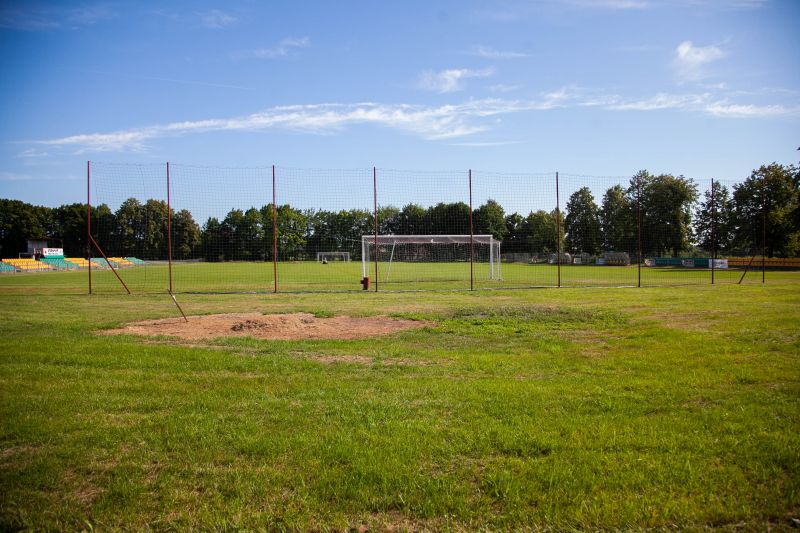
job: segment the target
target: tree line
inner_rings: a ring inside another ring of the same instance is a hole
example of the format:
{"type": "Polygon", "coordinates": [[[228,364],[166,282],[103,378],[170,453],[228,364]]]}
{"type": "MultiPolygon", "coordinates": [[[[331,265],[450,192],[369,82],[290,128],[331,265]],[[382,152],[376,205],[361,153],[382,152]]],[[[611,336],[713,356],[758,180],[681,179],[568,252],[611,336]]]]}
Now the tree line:
{"type": "MultiPolygon", "coordinates": [[[[715,247],[719,255],[760,253],[765,221],[767,256],[797,256],[800,251],[800,172],[797,167],[770,164],[753,171],[745,181],[731,188],[719,185],[699,196],[697,184],[682,176],[654,175],[642,170],[631,178],[627,187],[615,185],[606,190],[599,202],[587,186],[572,193],[563,212],[541,210],[507,214],[499,203],[491,199],[471,212],[475,234],[491,234],[502,243],[503,253],[549,254],[555,252],[560,237],[562,251],[594,255],[609,251],[626,252],[635,257],[638,247],[638,228],[641,224],[641,247],[643,256],[678,256],[689,253],[707,254],[715,247]]],[[[188,210],[171,211],[173,259],[272,261],[273,249],[273,209],[270,203],[259,208],[231,209],[224,218],[211,217],[200,226],[188,210]]],[[[278,255],[283,260],[313,259],[317,251],[348,251],[355,260],[361,257],[361,235],[374,233],[374,212],[357,209],[335,211],[298,209],[289,205],[279,205],[276,210],[278,255]]],[[[49,239],[52,245],[63,247],[67,256],[86,256],[87,249],[86,204],[78,203],[49,208],[6,199],[0,201],[0,251],[3,257],[14,257],[27,250],[27,239],[49,239]]],[[[167,258],[167,204],[159,199],[142,202],[130,197],[114,212],[105,203],[91,208],[92,234],[108,256],[136,256],[146,260],[167,258]]],[[[378,220],[380,234],[470,234],[470,208],[466,203],[439,203],[426,208],[414,203],[401,207],[379,207],[378,220]]]]}

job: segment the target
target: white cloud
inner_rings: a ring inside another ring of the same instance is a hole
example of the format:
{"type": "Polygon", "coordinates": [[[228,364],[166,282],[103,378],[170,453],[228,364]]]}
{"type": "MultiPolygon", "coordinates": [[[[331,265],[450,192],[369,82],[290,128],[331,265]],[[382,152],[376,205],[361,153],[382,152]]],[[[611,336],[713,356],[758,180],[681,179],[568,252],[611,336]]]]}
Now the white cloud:
{"type": "Polygon", "coordinates": [[[223,28],[232,24],[236,21],[236,18],[218,9],[213,9],[205,12],[199,13],[201,24],[204,27],[212,29],[218,29],[223,28]]]}
{"type": "Polygon", "coordinates": [[[740,118],[761,118],[792,115],[796,115],[800,114],[800,107],[796,107],[792,108],[781,105],[752,105],[728,104],[721,102],[716,102],[706,106],[706,111],[714,116],[740,118]]]}
{"type": "Polygon", "coordinates": [[[684,41],[678,45],[675,51],[674,65],[679,76],[687,80],[698,80],[706,77],[706,66],[711,63],[725,57],[725,52],[719,47],[712,45],[701,47],[694,46],[691,41],[684,41]]]}
{"type": "Polygon", "coordinates": [[[481,78],[491,76],[494,72],[493,68],[481,69],[483,70],[459,69],[447,69],[439,72],[427,71],[423,72],[420,76],[419,83],[420,88],[433,91],[440,93],[448,93],[462,90],[464,87],[464,80],[471,78],[481,78]]]}
{"type": "Polygon", "coordinates": [[[77,153],[115,151],[144,151],[149,142],[159,138],[205,132],[256,131],[279,129],[316,134],[331,134],[353,125],[368,124],[400,130],[427,139],[456,139],[490,129],[494,121],[504,115],[569,108],[592,108],[617,112],[643,112],[672,110],[699,113],[720,117],[747,118],[767,118],[800,115],[800,106],[742,104],[716,98],[711,93],[689,94],[659,93],[649,98],[635,99],[572,87],[541,94],[534,98],[513,100],[496,98],[488,98],[438,106],[403,104],[358,103],[352,104],[330,103],[280,106],[240,117],[207,119],[179,122],[107,132],[81,134],[36,142],[37,146],[57,147],[74,149],[77,153]]]}
{"type": "Polygon", "coordinates": [[[589,8],[599,8],[619,10],[636,9],[644,9],[649,7],[650,3],[644,0],[563,0],[568,4],[580,7],[589,8]]]}
{"type": "Polygon", "coordinates": [[[472,47],[470,54],[480,57],[490,59],[513,59],[529,57],[529,55],[525,53],[514,51],[503,51],[480,45],[472,47]]]}
{"type": "Polygon", "coordinates": [[[294,51],[299,49],[308,48],[311,44],[309,37],[286,37],[274,46],[269,48],[262,48],[241,52],[236,54],[237,57],[245,57],[264,58],[268,59],[288,56],[294,51]]]}

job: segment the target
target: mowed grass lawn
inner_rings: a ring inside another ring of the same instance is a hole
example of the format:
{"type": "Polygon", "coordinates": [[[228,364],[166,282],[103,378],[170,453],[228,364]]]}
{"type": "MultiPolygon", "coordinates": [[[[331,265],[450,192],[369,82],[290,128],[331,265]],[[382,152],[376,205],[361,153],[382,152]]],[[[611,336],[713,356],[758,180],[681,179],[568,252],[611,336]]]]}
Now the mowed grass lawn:
{"type": "MultiPolygon", "coordinates": [[[[272,292],[275,284],[274,268],[272,262],[176,262],[173,266],[173,291],[177,293],[206,292],[272,292]]],[[[378,265],[378,286],[390,291],[419,290],[465,290],[470,288],[470,265],[468,261],[438,263],[382,262],[378,265]]],[[[334,262],[324,265],[314,261],[280,261],[277,266],[278,290],[290,292],[361,291],[362,265],[360,261],[334,262]]],[[[495,269],[492,279],[488,262],[475,262],[472,273],[475,289],[557,287],[560,269],[555,265],[544,264],[504,263],[495,269]]],[[[49,290],[79,294],[87,293],[89,276],[85,269],[67,272],[12,273],[0,275],[0,290],[23,292],[49,290]]],[[[640,283],[637,266],[561,265],[561,286],[636,286],[640,283]]],[[[711,285],[711,270],[697,268],[641,267],[641,286],[711,285]]],[[[169,287],[169,271],[166,262],[151,262],[146,265],[119,269],[119,274],[133,293],[167,291],[169,287]]],[[[124,289],[110,269],[92,270],[93,291],[100,293],[125,293],[124,289]]],[[[743,268],[716,269],[715,282],[722,284],[737,283],[743,275],[743,268]]],[[[761,283],[760,265],[756,262],[743,279],[744,283],[761,283]]],[[[374,263],[369,263],[366,271],[374,286],[376,278],[374,263]]],[[[773,271],[767,273],[770,279],[783,280],[787,272],[773,271]]]]}
{"type": "Polygon", "coordinates": [[[556,289],[462,292],[241,295],[182,295],[178,298],[188,313],[309,311],[320,316],[389,314],[431,321],[431,326],[377,339],[338,341],[263,341],[223,338],[186,347],[163,338],[97,336],[96,331],[136,320],[177,315],[167,295],[69,295],[0,278],[0,530],[86,530],[252,529],[275,530],[417,529],[444,530],[507,529],[789,529],[800,510],[800,273],[768,274],[768,284],[624,289],[556,289]]]}

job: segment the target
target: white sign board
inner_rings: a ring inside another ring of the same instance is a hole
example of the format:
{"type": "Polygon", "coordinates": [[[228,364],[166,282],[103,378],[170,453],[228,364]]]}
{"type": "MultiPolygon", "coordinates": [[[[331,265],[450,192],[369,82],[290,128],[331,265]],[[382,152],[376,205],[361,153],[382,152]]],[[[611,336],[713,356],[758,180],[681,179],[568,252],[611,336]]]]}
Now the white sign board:
{"type": "Polygon", "coordinates": [[[683,267],[694,268],[695,264],[694,259],[682,259],[681,263],[683,267]]]}
{"type": "Polygon", "coordinates": [[[64,255],[63,250],[63,248],[43,248],[42,251],[42,255],[46,257],[58,256],[62,256],[64,255]]]}
{"type": "Polygon", "coordinates": [[[728,259],[709,259],[709,267],[711,267],[713,263],[713,268],[717,269],[727,269],[728,267],[728,259]]]}

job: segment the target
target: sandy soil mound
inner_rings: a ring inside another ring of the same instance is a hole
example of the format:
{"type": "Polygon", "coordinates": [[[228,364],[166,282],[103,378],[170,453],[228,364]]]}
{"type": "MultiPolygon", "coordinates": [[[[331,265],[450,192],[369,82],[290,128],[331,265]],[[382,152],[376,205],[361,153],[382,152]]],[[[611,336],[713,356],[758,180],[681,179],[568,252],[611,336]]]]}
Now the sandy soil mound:
{"type": "Polygon", "coordinates": [[[304,339],[355,339],[388,335],[398,331],[424,327],[428,325],[424,322],[380,316],[366,317],[346,317],[318,318],[311,314],[303,313],[263,315],[259,313],[239,313],[196,316],[189,316],[187,322],[180,318],[145,321],[128,324],[122,328],[102,331],[106,334],[166,335],[189,340],[211,339],[221,337],[251,337],[261,339],[277,339],[281,340],[304,339]]]}

